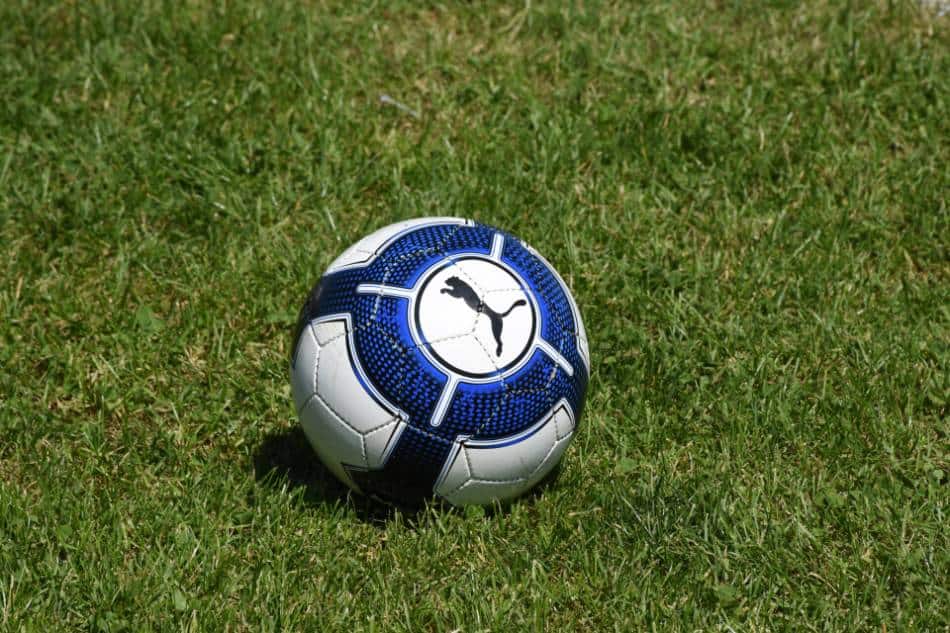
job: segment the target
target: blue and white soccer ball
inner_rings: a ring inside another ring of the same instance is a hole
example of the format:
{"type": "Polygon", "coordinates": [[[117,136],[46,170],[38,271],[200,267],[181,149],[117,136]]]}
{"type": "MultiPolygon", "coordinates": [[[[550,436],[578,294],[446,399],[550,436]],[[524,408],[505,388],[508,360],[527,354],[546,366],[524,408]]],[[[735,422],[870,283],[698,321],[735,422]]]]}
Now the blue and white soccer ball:
{"type": "Polygon", "coordinates": [[[339,479],[354,490],[388,500],[412,504],[437,495],[456,505],[482,504],[514,498],[532,488],[557,465],[574,434],[583,407],[590,368],[588,342],[579,311],[564,281],[536,251],[506,232],[468,220],[452,218],[426,218],[397,223],[369,235],[345,251],[332,263],[307,299],[297,325],[291,367],[292,389],[301,425],[320,459],[339,479]]]}

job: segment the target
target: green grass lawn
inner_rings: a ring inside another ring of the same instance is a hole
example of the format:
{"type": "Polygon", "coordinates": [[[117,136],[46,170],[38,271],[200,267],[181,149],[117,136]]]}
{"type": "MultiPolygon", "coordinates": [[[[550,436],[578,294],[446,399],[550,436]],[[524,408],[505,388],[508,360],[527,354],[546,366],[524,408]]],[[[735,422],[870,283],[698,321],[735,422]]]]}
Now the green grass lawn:
{"type": "Polygon", "coordinates": [[[909,2],[726,2],[459,4],[276,2],[8,2],[0,9],[0,630],[434,630],[946,630],[950,625],[950,379],[950,21],[909,2]],[[486,512],[435,507],[411,515],[352,497],[319,466],[297,427],[289,391],[287,350],[298,307],[325,266],[353,240],[395,220],[431,214],[468,216],[515,231],[559,268],[580,302],[591,340],[593,372],[585,417],[554,484],[508,508],[486,512]]]}

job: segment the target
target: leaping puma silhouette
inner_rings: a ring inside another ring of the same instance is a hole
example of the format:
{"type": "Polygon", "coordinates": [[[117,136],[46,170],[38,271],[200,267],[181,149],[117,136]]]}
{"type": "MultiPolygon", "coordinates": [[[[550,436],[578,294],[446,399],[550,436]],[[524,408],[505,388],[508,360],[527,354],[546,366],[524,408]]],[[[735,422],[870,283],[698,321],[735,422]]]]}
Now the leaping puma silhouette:
{"type": "Polygon", "coordinates": [[[486,314],[490,320],[493,335],[497,344],[496,356],[500,356],[502,352],[502,343],[501,336],[503,325],[503,318],[507,316],[517,307],[528,304],[524,299],[518,299],[505,311],[501,313],[497,312],[490,308],[466,282],[458,277],[454,276],[448,278],[445,282],[448,287],[441,289],[441,293],[463,299],[466,305],[477,312],[486,314]]]}

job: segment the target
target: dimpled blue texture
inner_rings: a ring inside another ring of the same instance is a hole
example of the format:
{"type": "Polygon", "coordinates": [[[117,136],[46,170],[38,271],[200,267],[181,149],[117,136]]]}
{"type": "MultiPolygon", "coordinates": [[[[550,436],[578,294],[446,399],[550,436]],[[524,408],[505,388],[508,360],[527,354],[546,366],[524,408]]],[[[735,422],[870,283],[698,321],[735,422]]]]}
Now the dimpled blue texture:
{"type": "Polygon", "coordinates": [[[495,438],[515,434],[529,427],[550,411],[556,401],[557,390],[553,389],[552,370],[557,365],[540,351],[535,351],[529,362],[515,374],[502,379],[502,383],[476,384],[460,383],[455,397],[442,425],[452,436],[460,434],[481,438],[495,438]]]}
{"type": "MultiPolygon", "coordinates": [[[[354,336],[355,352],[369,379],[387,401],[395,404],[407,415],[409,420],[426,420],[430,417],[447,378],[429,364],[419,362],[419,354],[411,340],[408,331],[401,328],[388,316],[383,316],[389,311],[380,309],[377,318],[357,327],[354,336]]],[[[405,304],[408,300],[380,297],[380,305],[405,304]]],[[[375,301],[375,297],[367,301],[371,303],[375,301]]]]}
{"type": "Polygon", "coordinates": [[[365,493],[412,504],[432,494],[432,488],[449,455],[453,443],[460,435],[480,439],[495,439],[518,434],[538,422],[562,398],[567,400],[579,420],[589,376],[576,348],[577,328],[566,293],[549,267],[512,235],[485,225],[434,224],[409,229],[384,246],[372,262],[326,275],[310,297],[301,315],[302,323],[332,315],[349,315],[352,329],[352,355],[377,393],[404,414],[408,424],[381,471],[370,471],[348,466],[351,476],[365,493]],[[433,427],[429,423],[448,378],[414,344],[409,329],[409,299],[356,293],[358,284],[380,284],[410,289],[427,269],[453,256],[468,253],[488,254],[497,232],[505,236],[502,260],[518,272],[536,299],[540,312],[540,336],[561,353],[574,369],[571,377],[541,350],[535,350],[528,361],[514,374],[483,385],[460,382],[440,426],[433,427]]]}
{"type": "Polygon", "coordinates": [[[440,225],[417,228],[400,237],[387,247],[365,270],[365,282],[371,279],[377,283],[403,287],[411,287],[432,263],[444,259],[449,255],[465,253],[489,254],[495,230],[483,225],[470,226],[456,225],[440,225]]]}
{"type": "Polygon", "coordinates": [[[541,336],[554,347],[575,367],[581,363],[575,344],[578,329],[574,321],[569,301],[557,279],[544,262],[524,247],[520,241],[512,236],[507,236],[503,256],[503,260],[515,269],[528,283],[538,300],[538,304],[541,310],[541,336]]]}

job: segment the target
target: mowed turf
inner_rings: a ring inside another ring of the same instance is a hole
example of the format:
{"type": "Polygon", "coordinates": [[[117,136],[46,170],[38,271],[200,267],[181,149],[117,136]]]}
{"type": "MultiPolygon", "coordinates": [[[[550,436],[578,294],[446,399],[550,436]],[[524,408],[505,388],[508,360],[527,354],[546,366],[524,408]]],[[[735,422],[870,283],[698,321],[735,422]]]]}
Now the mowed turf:
{"type": "Polygon", "coordinates": [[[950,435],[947,422],[950,352],[950,106],[949,20],[904,2],[727,2],[460,4],[275,2],[11,2],[0,9],[0,630],[345,630],[945,630],[950,624],[950,435]],[[352,497],[317,464],[297,427],[288,384],[288,347],[297,309],[325,266],[353,240],[394,220],[433,214],[466,216],[504,227],[535,245],[562,273],[579,301],[591,340],[593,370],[585,415],[556,482],[507,508],[456,510],[433,505],[414,515],[352,497]]]}

